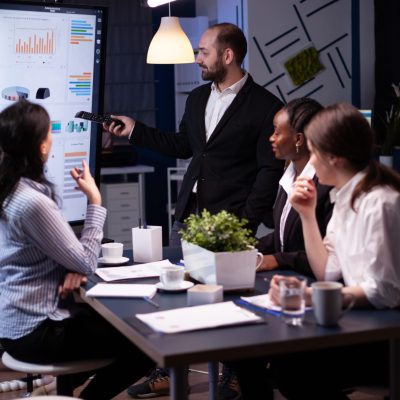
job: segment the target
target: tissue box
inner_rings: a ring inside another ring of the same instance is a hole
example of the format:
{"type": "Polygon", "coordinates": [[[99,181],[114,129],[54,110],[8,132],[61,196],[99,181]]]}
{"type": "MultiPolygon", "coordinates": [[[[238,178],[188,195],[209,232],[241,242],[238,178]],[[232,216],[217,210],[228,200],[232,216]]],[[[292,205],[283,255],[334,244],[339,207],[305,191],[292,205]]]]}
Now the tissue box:
{"type": "Polygon", "coordinates": [[[187,291],[187,297],[188,305],[191,306],[205,304],[215,303],[223,301],[223,286],[219,285],[215,285],[207,284],[205,285],[199,284],[194,286],[187,291]]]}

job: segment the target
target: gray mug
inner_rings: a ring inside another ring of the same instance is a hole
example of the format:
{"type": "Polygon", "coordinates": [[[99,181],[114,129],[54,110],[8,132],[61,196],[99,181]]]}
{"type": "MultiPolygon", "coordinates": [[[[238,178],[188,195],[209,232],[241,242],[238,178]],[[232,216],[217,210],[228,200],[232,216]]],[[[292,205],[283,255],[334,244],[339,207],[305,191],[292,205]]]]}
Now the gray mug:
{"type": "Polygon", "coordinates": [[[342,310],[343,302],[343,296],[342,291],[343,285],[338,282],[320,281],[312,283],[312,305],[316,321],[320,325],[327,326],[336,325],[343,313],[352,307],[354,303],[354,296],[349,294],[353,298],[345,310],[342,310]]]}

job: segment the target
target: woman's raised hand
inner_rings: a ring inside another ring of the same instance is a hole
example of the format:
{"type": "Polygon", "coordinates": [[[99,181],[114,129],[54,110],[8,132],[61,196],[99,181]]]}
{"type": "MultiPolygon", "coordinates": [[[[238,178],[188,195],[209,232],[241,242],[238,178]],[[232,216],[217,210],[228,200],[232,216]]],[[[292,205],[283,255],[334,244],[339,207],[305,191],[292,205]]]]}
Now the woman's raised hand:
{"type": "Polygon", "coordinates": [[[299,213],[301,217],[307,217],[315,214],[315,210],[317,201],[317,196],[316,187],[314,181],[310,178],[303,177],[299,176],[293,184],[293,188],[289,198],[289,200],[294,209],[299,213]]]}
{"type": "Polygon", "coordinates": [[[77,186],[76,189],[81,191],[87,196],[89,204],[101,205],[101,195],[97,186],[91,174],[88,166],[85,160],[82,160],[82,169],[76,167],[72,169],[70,173],[72,177],[76,182],[77,186]]]}

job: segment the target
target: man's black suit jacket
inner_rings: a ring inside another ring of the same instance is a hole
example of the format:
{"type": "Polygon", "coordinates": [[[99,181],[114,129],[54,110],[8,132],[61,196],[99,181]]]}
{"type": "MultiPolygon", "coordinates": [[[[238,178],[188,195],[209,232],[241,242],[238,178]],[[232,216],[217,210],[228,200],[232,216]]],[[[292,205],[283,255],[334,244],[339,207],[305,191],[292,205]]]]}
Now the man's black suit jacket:
{"type": "MultiPolygon", "coordinates": [[[[264,254],[270,254],[274,255],[280,268],[287,269],[291,269],[304,275],[314,276],[310,267],[305,250],[301,219],[297,211],[291,208],[286,220],[283,238],[284,248],[281,252],[280,237],[280,222],[282,211],[286,203],[287,197],[287,193],[280,186],[273,212],[275,231],[261,238],[257,246],[258,250],[264,254]]],[[[332,187],[319,184],[317,178],[313,178],[317,188],[317,197],[316,216],[318,224],[322,237],[325,236],[327,225],[331,217],[333,209],[333,204],[330,200],[329,193],[332,187]]]]}
{"type": "Polygon", "coordinates": [[[269,138],[273,131],[273,116],[283,106],[278,98],[254,82],[250,74],[246,82],[222,117],[208,141],[206,143],[205,120],[205,110],[211,89],[211,83],[199,87],[193,90],[188,97],[183,118],[178,133],[165,133],[145,125],[137,121],[130,140],[133,144],[151,149],[173,157],[184,159],[192,157],[183,181],[176,205],[175,217],[178,221],[182,221],[187,204],[194,185],[197,180],[197,198],[199,210],[206,209],[213,213],[226,210],[249,220],[251,227],[256,228],[266,213],[272,211],[278,187],[278,183],[283,171],[283,163],[275,159],[272,153],[269,138]]]}

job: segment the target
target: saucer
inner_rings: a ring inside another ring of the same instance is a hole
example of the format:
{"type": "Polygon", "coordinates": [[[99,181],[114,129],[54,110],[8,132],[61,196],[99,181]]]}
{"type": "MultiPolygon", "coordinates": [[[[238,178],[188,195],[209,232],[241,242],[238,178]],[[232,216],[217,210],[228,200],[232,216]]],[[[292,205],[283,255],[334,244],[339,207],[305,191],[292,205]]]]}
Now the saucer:
{"type": "Polygon", "coordinates": [[[159,282],[155,285],[158,290],[172,292],[178,292],[185,291],[195,285],[193,284],[195,283],[188,281],[182,281],[181,285],[177,288],[172,289],[166,288],[165,288],[161,282],[159,282]]]}
{"type": "Polygon", "coordinates": [[[113,265],[123,264],[129,261],[129,258],[127,257],[109,258],[102,257],[98,258],[98,263],[104,264],[113,265]]]}

